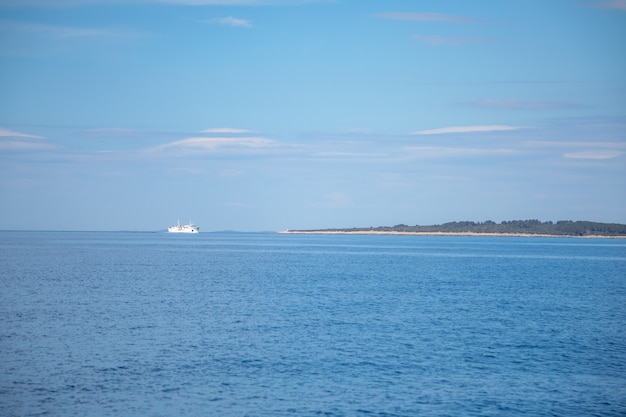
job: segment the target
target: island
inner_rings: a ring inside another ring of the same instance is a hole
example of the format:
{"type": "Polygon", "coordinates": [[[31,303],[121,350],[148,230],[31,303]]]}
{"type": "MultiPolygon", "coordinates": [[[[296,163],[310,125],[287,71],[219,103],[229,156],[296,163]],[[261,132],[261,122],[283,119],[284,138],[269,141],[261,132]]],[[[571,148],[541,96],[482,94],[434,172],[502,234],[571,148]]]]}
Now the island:
{"type": "Polygon", "coordinates": [[[465,221],[451,222],[435,225],[422,226],[418,225],[412,226],[401,224],[393,226],[386,226],[351,228],[300,230],[288,230],[279,233],[310,234],[389,234],[412,235],[500,236],[561,237],[601,237],[626,238],[626,224],[563,220],[555,222],[549,221],[544,222],[533,219],[531,220],[523,220],[503,221],[499,223],[488,220],[484,222],[465,221]]]}

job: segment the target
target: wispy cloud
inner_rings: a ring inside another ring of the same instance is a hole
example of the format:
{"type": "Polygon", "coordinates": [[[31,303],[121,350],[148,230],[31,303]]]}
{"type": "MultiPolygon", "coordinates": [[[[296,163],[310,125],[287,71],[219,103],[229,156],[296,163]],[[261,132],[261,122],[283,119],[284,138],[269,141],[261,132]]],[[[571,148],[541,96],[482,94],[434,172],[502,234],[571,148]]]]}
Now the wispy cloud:
{"type": "Polygon", "coordinates": [[[463,16],[435,13],[393,12],[388,13],[380,13],[375,16],[383,19],[394,20],[408,21],[431,22],[441,22],[464,23],[474,22],[474,19],[463,16]]]}
{"type": "Polygon", "coordinates": [[[0,137],[18,138],[37,139],[44,139],[44,137],[25,133],[12,131],[10,130],[0,128],[0,137]]]}
{"type": "Polygon", "coordinates": [[[18,132],[5,129],[0,129],[0,150],[19,151],[25,151],[49,149],[54,147],[54,146],[43,141],[45,138],[41,136],[18,132]]]}
{"type": "Polygon", "coordinates": [[[438,45],[436,46],[445,45],[459,45],[473,43],[485,43],[494,42],[495,40],[490,38],[468,37],[445,37],[434,35],[421,35],[417,34],[412,36],[412,39],[418,42],[431,45],[438,45]]]}
{"type": "Polygon", "coordinates": [[[469,104],[475,107],[494,109],[519,110],[567,110],[579,108],[583,108],[585,107],[578,104],[558,102],[542,101],[529,101],[508,99],[502,100],[486,99],[475,102],[469,104]]]}
{"type": "MultiPolygon", "coordinates": [[[[465,16],[437,13],[409,12],[390,12],[376,14],[375,16],[382,19],[402,21],[419,22],[446,23],[479,23],[473,18],[465,16]]],[[[424,44],[440,46],[449,45],[458,45],[474,43],[483,43],[494,42],[495,40],[490,38],[476,37],[447,37],[436,35],[417,34],[412,36],[413,40],[424,44]]]]}
{"type": "Polygon", "coordinates": [[[253,26],[249,20],[232,17],[225,17],[223,18],[217,18],[206,20],[202,20],[201,23],[216,24],[224,26],[239,27],[243,27],[248,28],[253,26]]]}
{"type": "Polygon", "coordinates": [[[190,152],[216,152],[222,150],[257,150],[270,148],[274,148],[278,146],[278,142],[262,137],[191,137],[189,138],[160,145],[152,149],[152,151],[161,152],[159,151],[190,152]]]}
{"type": "Polygon", "coordinates": [[[619,157],[625,154],[623,151],[615,150],[587,150],[583,151],[569,152],[563,155],[564,158],[571,159],[587,159],[598,160],[611,159],[619,157]]]}
{"type": "MultiPolygon", "coordinates": [[[[580,159],[603,160],[616,158],[626,154],[626,142],[598,141],[591,140],[583,141],[555,141],[551,140],[541,141],[530,140],[523,143],[524,146],[530,148],[546,148],[559,149],[566,148],[567,151],[562,154],[562,157],[568,159],[580,159]]],[[[558,152],[564,152],[562,150],[558,152]]]]}
{"type": "MultiPolygon", "coordinates": [[[[148,136],[152,137],[159,136],[164,136],[181,135],[181,132],[149,130],[142,130],[130,128],[92,128],[79,131],[82,136],[97,137],[137,137],[148,136]]],[[[198,132],[191,133],[192,136],[198,133],[205,135],[208,137],[215,135],[235,135],[250,134],[254,131],[244,129],[224,127],[222,128],[210,128],[202,130],[198,132]]],[[[191,134],[188,132],[186,133],[182,133],[182,135],[191,134]]]]}
{"type": "Polygon", "coordinates": [[[462,133],[490,132],[497,131],[508,131],[521,129],[522,128],[517,126],[497,125],[488,125],[486,126],[463,126],[447,127],[435,129],[417,131],[411,133],[417,135],[434,135],[439,134],[462,133]]]}
{"type": "Polygon", "coordinates": [[[599,0],[591,3],[590,4],[591,7],[599,8],[612,9],[626,11],[626,0],[599,0]]]}
{"type": "Polygon", "coordinates": [[[626,149],[626,142],[592,141],[553,141],[549,140],[543,141],[532,140],[524,142],[524,145],[532,147],[538,147],[561,148],[565,147],[568,148],[599,148],[626,149]]]}

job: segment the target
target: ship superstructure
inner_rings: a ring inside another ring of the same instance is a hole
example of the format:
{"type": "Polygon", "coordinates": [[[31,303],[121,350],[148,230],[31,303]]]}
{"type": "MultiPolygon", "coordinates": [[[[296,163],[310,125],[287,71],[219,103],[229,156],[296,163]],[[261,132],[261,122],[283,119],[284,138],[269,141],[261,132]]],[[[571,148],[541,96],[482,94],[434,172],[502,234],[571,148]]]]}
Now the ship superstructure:
{"type": "Polygon", "coordinates": [[[191,222],[191,220],[188,224],[184,225],[181,225],[179,220],[178,223],[179,224],[168,227],[168,232],[171,233],[199,233],[199,227],[191,222]]]}

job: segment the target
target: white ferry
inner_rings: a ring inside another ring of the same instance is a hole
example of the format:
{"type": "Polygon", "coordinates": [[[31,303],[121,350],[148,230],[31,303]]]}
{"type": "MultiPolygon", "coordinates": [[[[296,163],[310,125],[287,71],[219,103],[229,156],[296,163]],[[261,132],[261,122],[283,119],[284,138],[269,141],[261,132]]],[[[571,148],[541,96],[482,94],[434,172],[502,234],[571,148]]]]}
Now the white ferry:
{"type": "Polygon", "coordinates": [[[198,226],[191,223],[191,221],[186,225],[181,225],[179,220],[178,223],[179,224],[168,227],[168,232],[171,233],[199,233],[199,228],[198,226]]]}

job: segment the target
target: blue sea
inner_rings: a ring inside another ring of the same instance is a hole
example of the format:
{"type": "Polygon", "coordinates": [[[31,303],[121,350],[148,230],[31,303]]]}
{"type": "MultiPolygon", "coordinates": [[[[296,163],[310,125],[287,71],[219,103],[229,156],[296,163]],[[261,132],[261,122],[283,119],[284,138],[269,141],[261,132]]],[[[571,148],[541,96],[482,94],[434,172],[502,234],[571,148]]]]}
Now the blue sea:
{"type": "Polygon", "coordinates": [[[196,235],[170,235],[163,233],[85,232],[0,232],[0,416],[576,416],[626,416],[626,239],[607,239],[435,236],[294,235],[263,233],[203,233],[196,235]]]}

